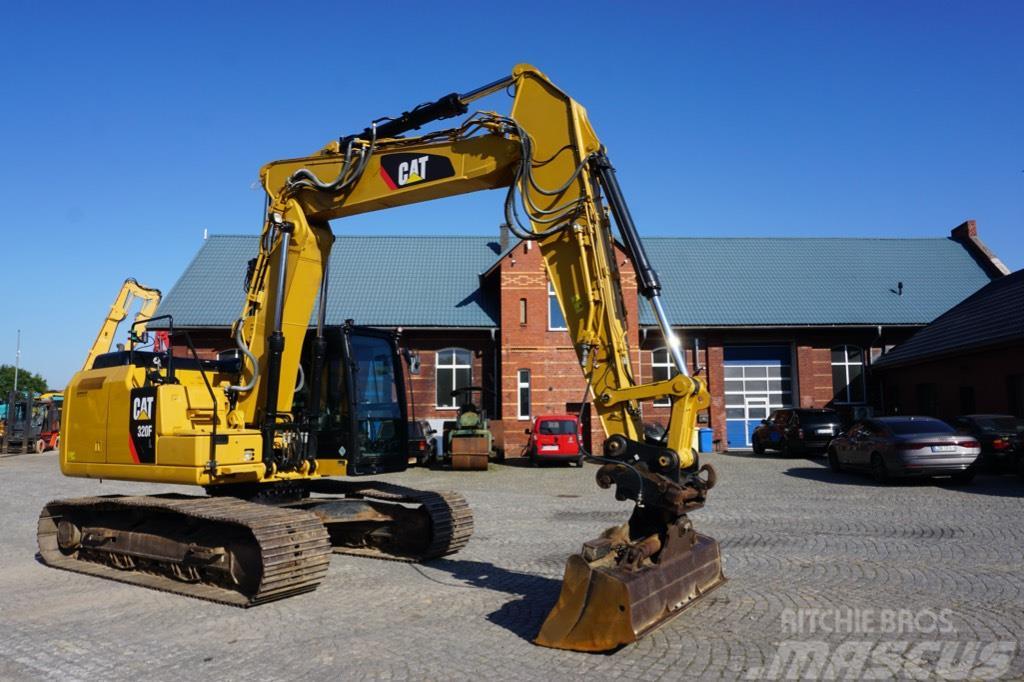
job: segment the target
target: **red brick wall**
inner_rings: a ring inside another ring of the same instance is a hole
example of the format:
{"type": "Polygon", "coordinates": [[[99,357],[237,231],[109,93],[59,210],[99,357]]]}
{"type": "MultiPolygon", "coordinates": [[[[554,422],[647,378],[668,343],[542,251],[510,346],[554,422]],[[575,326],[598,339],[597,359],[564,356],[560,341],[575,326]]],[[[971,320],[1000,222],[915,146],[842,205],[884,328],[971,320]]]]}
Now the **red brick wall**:
{"type": "MultiPolygon", "coordinates": [[[[570,337],[565,330],[548,330],[548,306],[547,279],[538,248],[534,244],[524,243],[519,245],[502,259],[495,274],[500,280],[501,334],[501,394],[504,407],[502,413],[507,456],[518,457],[527,441],[524,430],[530,426],[531,420],[517,418],[517,376],[520,369],[530,370],[531,416],[566,413],[571,403],[580,403],[586,386],[570,337]],[[526,299],[527,311],[526,325],[520,322],[520,299],[526,299]]],[[[639,349],[635,274],[623,254],[619,252],[621,276],[625,296],[631,347],[639,349]]],[[[591,448],[599,448],[605,437],[597,418],[592,420],[591,448]]],[[[638,350],[633,360],[639,366],[638,350]]]]}
{"type": "Polygon", "coordinates": [[[796,406],[807,408],[823,407],[833,400],[834,392],[831,362],[831,351],[832,343],[826,339],[800,339],[795,346],[796,362],[796,383],[793,401],[796,406]]]}
{"type": "Polygon", "coordinates": [[[913,415],[926,413],[918,401],[918,384],[934,384],[935,408],[933,416],[943,419],[950,419],[964,413],[960,401],[961,387],[972,387],[975,401],[974,413],[1010,414],[1013,407],[1010,401],[1008,383],[1011,377],[1024,375],[1024,344],[951,357],[930,362],[885,370],[878,372],[884,395],[885,414],[900,414],[913,415]]]}
{"type": "Polygon", "coordinates": [[[457,409],[437,408],[436,383],[436,371],[437,351],[453,347],[469,350],[472,354],[472,380],[474,385],[482,385],[485,389],[482,406],[493,416],[494,356],[494,346],[488,331],[474,330],[460,330],[454,328],[450,330],[404,330],[400,342],[402,346],[418,354],[420,361],[420,369],[417,375],[408,374],[406,388],[410,419],[455,419],[457,409]]]}

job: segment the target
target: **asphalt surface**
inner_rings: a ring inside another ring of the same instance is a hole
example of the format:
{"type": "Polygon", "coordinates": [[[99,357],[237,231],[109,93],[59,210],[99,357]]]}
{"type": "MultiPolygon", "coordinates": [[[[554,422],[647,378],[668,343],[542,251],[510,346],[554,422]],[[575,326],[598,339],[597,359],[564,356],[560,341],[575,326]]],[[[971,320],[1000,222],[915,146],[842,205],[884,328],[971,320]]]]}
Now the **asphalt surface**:
{"type": "Polygon", "coordinates": [[[476,514],[476,532],[467,549],[455,556],[420,566],[335,555],[326,581],[313,593],[245,611],[52,569],[35,560],[35,526],[39,510],[49,499],[96,494],[170,492],[173,487],[62,478],[53,453],[0,458],[0,679],[32,680],[217,678],[223,680],[370,679],[651,679],[832,677],[898,676],[924,679],[1023,678],[1020,642],[1024,624],[1024,548],[1023,481],[1015,477],[980,476],[972,486],[962,488],[928,483],[880,487],[859,475],[830,473],[819,460],[733,455],[707,456],[719,469],[719,483],[706,508],[691,515],[698,529],[720,540],[729,582],[649,636],[608,656],[543,649],[530,643],[558,593],[565,558],[587,540],[628,517],[630,508],[592,482],[596,467],[535,469],[494,465],[488,473],[414,470],[382,479],[419,488],[458,490],[467,496],[476,514]],[[830,669],[791,655],[794,647],[826,657],[830,669]],[[893,642],[897,653],[884,660],[875,648],[893,642]],[[956,668],[970,658],[976,667],[956,668]]]}

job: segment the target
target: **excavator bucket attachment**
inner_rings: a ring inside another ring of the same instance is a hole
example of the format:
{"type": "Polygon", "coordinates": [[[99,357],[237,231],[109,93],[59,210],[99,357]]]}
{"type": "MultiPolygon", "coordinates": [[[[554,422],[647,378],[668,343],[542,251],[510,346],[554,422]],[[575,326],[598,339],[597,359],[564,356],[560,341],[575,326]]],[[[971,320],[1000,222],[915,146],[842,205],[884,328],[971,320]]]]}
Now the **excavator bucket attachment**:
{"type": "Polygon", "coordinates": [[[534,641],[541,646],[587,652],[607,652],[631,643],[675,617],[686,607],[724,582],[718,543],[714,539],[695,532],[687,524],[671,525],[663,546],[655,557],[629,562],[629,545],[615,539],[623,530],[618,528],[609,529],[602,537],[585,544],[581,553],[572,555],[568,560],[559,598],[534,641]]]}

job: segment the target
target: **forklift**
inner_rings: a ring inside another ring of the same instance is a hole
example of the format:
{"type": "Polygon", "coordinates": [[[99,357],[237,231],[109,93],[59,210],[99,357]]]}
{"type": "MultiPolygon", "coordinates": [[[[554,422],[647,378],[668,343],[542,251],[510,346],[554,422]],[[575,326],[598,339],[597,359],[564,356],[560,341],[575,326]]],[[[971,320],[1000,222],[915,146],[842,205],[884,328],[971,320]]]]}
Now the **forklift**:
{"type": "Polygon", "coordinates": [[[0,440],[0,454],[26,454],[32,451],[40,454],[59,447],[59,434],[63,396],[58,393],[48,393],[34,399],[28,394],[13,391],[8,394],[2,436],[0,440]]]}

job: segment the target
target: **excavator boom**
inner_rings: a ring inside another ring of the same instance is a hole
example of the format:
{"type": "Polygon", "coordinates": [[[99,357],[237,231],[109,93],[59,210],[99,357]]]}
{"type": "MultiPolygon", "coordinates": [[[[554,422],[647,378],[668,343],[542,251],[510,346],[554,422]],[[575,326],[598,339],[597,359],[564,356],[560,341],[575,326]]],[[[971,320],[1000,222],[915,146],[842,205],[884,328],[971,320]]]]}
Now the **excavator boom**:
{"type": "MultiPolygon", "coordinates": [[[[630,521],[591,541],[568,561],[562,594],[536,640],[542,645],[588,651],[606,651],[635,640],[723,581],[717,543],[693,530],[686,514],[702,506],[715,480],[712,468],[699,466],[691,441],[697,413],[710,403],[704,382],[688,374],[681,349],[662,307],[660,282],[647,257],[605,149],[592,128],[585,109],[532,66],[520,64],[508,76],[465,93],[453,93],[335,140],[313,155],[268,163],[259,173],[268,197],[258,256],[250,263],[244,307],[232,330],[240,353],[240,365],[201,360],[195,353],[190,366],[167,356],[118,356],[74,377],[66,410],[70,430],[62,445],[62,471],[70,475],[202,485],[216,495],[304,489],[321,478],[388,471],[384,453],[365,458],[363,450],[405,407],[360,421],[352,373],[381,371],[387,351],[361,356],[347,326],[340,347],[325,324],[332,234],[330,220],[487,189],[505,188],[504,220],[519,238],[536,242],[566,320],[569,336],[607,438],[601,453],[587,455],[599,465],[596,483],[635,503],[630,521]],[[615,249],[613,218],[640,287],[663,331],[678,373],[666,380],[641,385],[630,362],[629,329],[615,249]],[[478,110],[453,128],[406,136],[433,121],[467,115],[474,100],[505,89],[514,98],[508,115],[478,110]],[[664,439],[645,437],[642,404],[667,398],[673,407],[664,439]],[[338,397],[338,366],[345,369],[348,404],[338,397]],[[107,429],[96,417],[129,427],[107,429]]],[[[379,524],[347,544],[361,550],[423,559],[455,551],[467,541],[471,521],[460,497],[432,501],[371,487],[346,488],[345,498],[365,500],[356,508],[339,503],[299,505],[331,523],[379,524]],[[387,502],[421,502],[420,513],[386,506],[387,502]]],[[[215,555],[205,570],[181,564],[181,540],[161,536],[172,523],[103,530],[124,546],[138,540],[148,553],[167,558],[162,569],[244,591],[260,563],[239,573],[229,552],[215,555]]],[[[145,561],[100,552],[96,538],[79,527],[96,516],[94,507],[52,503],[44,514],[49,546],[43,560],[57,549],[113,564],[145,561]]],[[[347,535],[332,529],[331,542],[347,535]]]]}
{"type": "Polygon", "coordinates": [[[134,300],[144,301],[131,325],[132,333],[140,334],[146,330],[143,321],[152,317],[161,300],[161,294],[159,290],[142,285],[132,278],[128,278],[124,282],[114,300],[89,351],[83,364],[83,371],[92,367],[96,357],[109,351],[118,325],[125,319],[134,300]]]}

